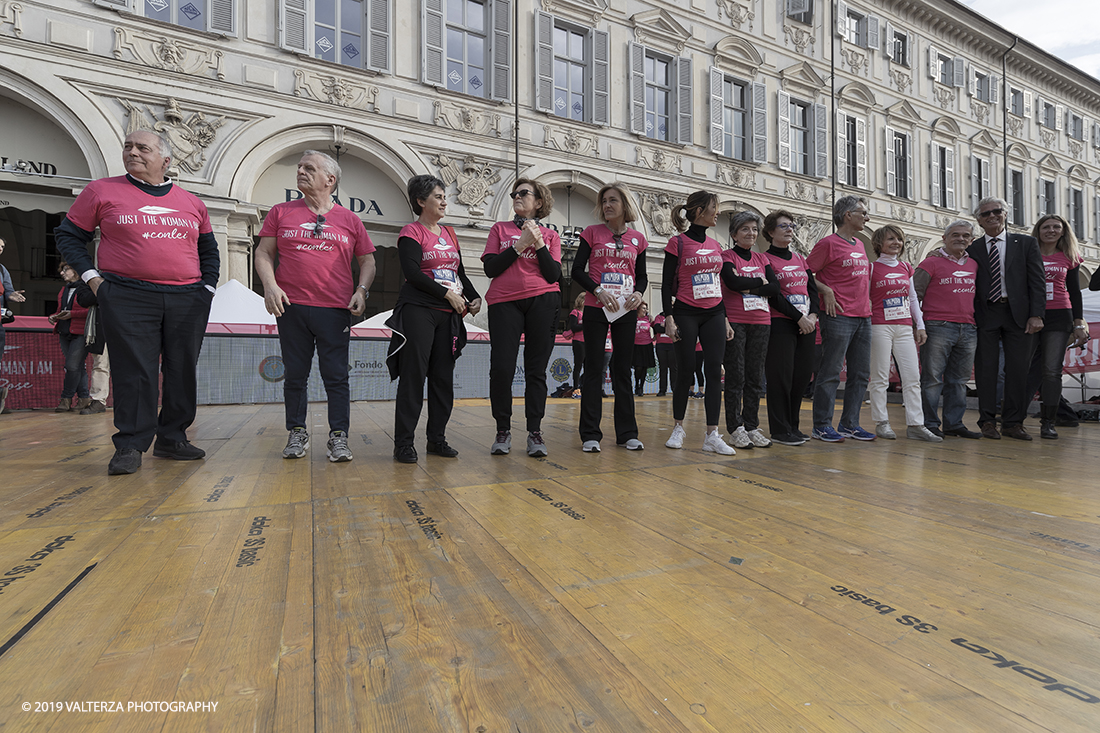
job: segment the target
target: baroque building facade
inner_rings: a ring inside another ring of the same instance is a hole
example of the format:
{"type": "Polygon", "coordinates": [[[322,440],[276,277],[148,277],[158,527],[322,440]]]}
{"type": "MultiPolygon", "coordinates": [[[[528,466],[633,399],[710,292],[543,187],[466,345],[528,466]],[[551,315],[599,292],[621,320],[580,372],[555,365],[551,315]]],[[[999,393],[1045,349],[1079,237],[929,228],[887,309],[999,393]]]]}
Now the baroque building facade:
{"type": "Polygon", "coordinates": [[[951,0],[679,0],[53,0],[0,0],[0,233],[15,250],[4,262],[31,296],[31,316],[46,311],[57,289],[51,230],[87,180],[121,173],[120,144],[129,130],[145,127],[162,131],[173,143],[175,180],[205,200],[222,250],[222,277],[253,284],[252,251],[263,215],[274,204],[296,196],[294,166],[304,148],[330,151],[345,169],[338,200],[360,216],[381,252],[371,311],[391,307],[401,280],[395,252],[397,231],[413,217],[403,191],[408,177],[434,173],[448,183],[448,222],[458,229],[468,272],[480,276],[479,257],[492,222],[510,217],[509,190],[517,175],[540,180],[554,192],[556,207],[548,220],[573,247],[582,228],[594,222],[595,193],[607,182],[625,181],[635,194],[654,253],[648,260],[651,302],[659,302],[661,258],[656,253],[672,233],[671,209],[694,189],[715,190],[722,200],[718,239],[732,211],[790,209],[801,223],[796,244],[804,252],[829,231],[833,198],[854,193],[870,200],[871,227],[895,221],[908,233],[907,259],[916,261],[937,244],[944,224],[970,215],[979,197],[996,194],[1009,200],[1013,228],[1026,232],[1043,212],[1059,213],[1071,223],[1083,245],[1088,273],[1100,260],[1100,82],[951,0]]]}

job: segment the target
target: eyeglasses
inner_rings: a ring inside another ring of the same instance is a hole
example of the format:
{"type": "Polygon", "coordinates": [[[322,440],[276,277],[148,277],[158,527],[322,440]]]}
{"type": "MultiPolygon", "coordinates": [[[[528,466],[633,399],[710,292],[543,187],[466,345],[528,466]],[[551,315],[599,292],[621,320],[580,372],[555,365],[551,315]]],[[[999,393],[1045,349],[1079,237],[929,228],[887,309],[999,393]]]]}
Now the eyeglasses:
{"type": "Polygon", "coordinates": [[[518,198],[524,198],[528,196],[533,196],[534,192],[528,189],[523,189],[521,190],[512,192],[509,194],[510,198],[514,200],[518,198]]]}
{"type": "Polygon", "coordinates": [[[314,225],[313,230],[313,237],[318,238],[321,236],[326,220],[324,216],[318,214],[317,219],[314,225]]]}
{"type": "Polygon", "coordinates": [[[987,218],[991,216],[1001,216],[1004,212],[1004,208],[995,208],[978,214],[978,218],[987,218]]]}
{"type": "Polygon", "coordinates": [[[866,218],[869,218],[870,216],[869,212],[865,210],[853,210],[848,213],[866,218]]]}
{"type": "Polygon", "coordinates": [[[783,223],[776,225],[776,229],[787,231],[793,231],[798,229],[798,223],[783,223]]]}

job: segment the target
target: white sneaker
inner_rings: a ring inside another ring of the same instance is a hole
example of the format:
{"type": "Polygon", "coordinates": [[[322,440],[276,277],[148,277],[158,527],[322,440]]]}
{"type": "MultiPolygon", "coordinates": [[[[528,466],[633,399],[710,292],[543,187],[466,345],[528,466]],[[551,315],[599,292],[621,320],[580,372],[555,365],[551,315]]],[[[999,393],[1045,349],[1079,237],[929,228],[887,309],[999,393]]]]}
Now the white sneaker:
{"type": "Polygon", "coordinates": [[[583,442],[582,447],[582,451],[588,453],[600,453],[600,445],[599,441],[595,440],[589,440],[583,442]]]}
{"type": "Polygon", "coordinates": [[[635,437],[624,442],[616,444],[620,447],[622,447],[632,451],[639,451],[644,449],[644,446],[642,442],[635,437]]]}
{"type": "Polygon", "coordinates": [[[739,427],[731,434],[730,439],[734,447],[745,449],[752,449],[754,444],[745,428],[743,426],[739,427]]]}
{"type": "Polygon", "coordinates": [[[938,436],[933,433],[924,425],[907,426],[907,438],[910,439],[932,442],[943,442],[943,438],[938,436]]]}
{"type": "Polygon", "coordinates": [[[667,448],[674,449],[682,449],[684,440],[686,436],[686,432],[682,427],[682,425],[675,425],[670,437],[665,444],[667,448]]]}
{"type": "Polygon", "coordinates": [[[772,441],[765,436],[759,428],[747,432],[747,435],[755,447],[767,448],[771,446],[772,441]]]}
{"type": "Polygon", "coordinates": [[[896,435],[889,424],[889,423],[884,421],[876,423],[875,433],[877,437],[889,440],[896,440],[896,435]]]}
{"type": "Polygon", "coordinates": [[[735,455],[735,450],[724,442],[719,431],[707,432],[702,448],[703,452],[714,452],[723,455],[735,455]]]}

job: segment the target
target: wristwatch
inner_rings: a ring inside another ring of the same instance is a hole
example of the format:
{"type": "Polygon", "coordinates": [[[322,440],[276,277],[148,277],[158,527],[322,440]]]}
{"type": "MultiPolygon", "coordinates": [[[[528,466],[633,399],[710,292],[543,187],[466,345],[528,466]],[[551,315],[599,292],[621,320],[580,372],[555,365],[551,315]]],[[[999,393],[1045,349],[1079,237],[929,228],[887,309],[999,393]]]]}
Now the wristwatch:
{"type": "Polygon", "coordinates": [[[359,284],[356,289],[361,289],[364,294],[364,299],[369,299],[370,293],[366,286],[359,284]]]}
{"type": "Polygon", "coordinates": [[[604,290],[601,286],[597,285],[593,292],[595,294],[594,295],[598,296],[604,292],[604,290]]]}

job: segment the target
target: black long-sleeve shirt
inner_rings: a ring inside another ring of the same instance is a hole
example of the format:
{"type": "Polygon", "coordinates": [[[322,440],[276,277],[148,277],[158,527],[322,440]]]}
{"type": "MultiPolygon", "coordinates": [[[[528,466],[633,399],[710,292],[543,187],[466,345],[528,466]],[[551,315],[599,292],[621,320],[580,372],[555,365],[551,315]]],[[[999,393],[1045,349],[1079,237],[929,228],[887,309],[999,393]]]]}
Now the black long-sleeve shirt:
{"type": "MultiPolygon", "coordinates": [[[[406,282],[401,286],[398,297],[398,304],[413,304],[433,308],[450,308],[450,304],[446,301],[447,288],[434,280],[422,271],[421,266],[423,251],[421,244],[411,237],[403,236],[398,238],[398,250],[399,262],[406,282]]],[[[469,302],[480,297],[467,275],[460,258],[457,271],[457,275],[462,284],[463,291],[462,296],[469,302]]]]}
{"type": "MultiPolygon", "coordinates": [[[[485,255],[482,259],[485,275],[490,278],[494,278],[502,274],[519,259],[519,253],[513,248],[509,248],[499,253],[485,255]]],[[[535,251],[540,275],[549,283],[557,283],[561,278],[562,272],[560,263],[554,260],[548,248],[542,247],[535,251]]]]}
{"type": "MultiPolygon", "coordinates": [[[[769,297],[769,305],[788,318],[796,322],[801,319],[802,313],[796,308],[784,297],[779,292],[776,295],[769,297]]],[[[815,280],[812,274],[807,270],[808,279],[807,284],[809,303],[809,313],[820,314],[819,298],[815,280]]],[[[768,250],[766,254],[779,257],[786,260],[792,260],[792,252],[787,248],[781,248],[773,245],[768,250]]]]}
{"type": "MultiPolygon", "coordinates": [[[[580,242],[571,273],[572,279],[588,292],[593,294],[598,284],[589,275],[587,269],[589,259],[591,255],[591,244],[581,236],[580,242]]],[[[635,292],[643,293],[648,287],[648,279],[645,261],[645,250],[641,250],[637,254],[635,262],[634,285],[635,292]]]]}

